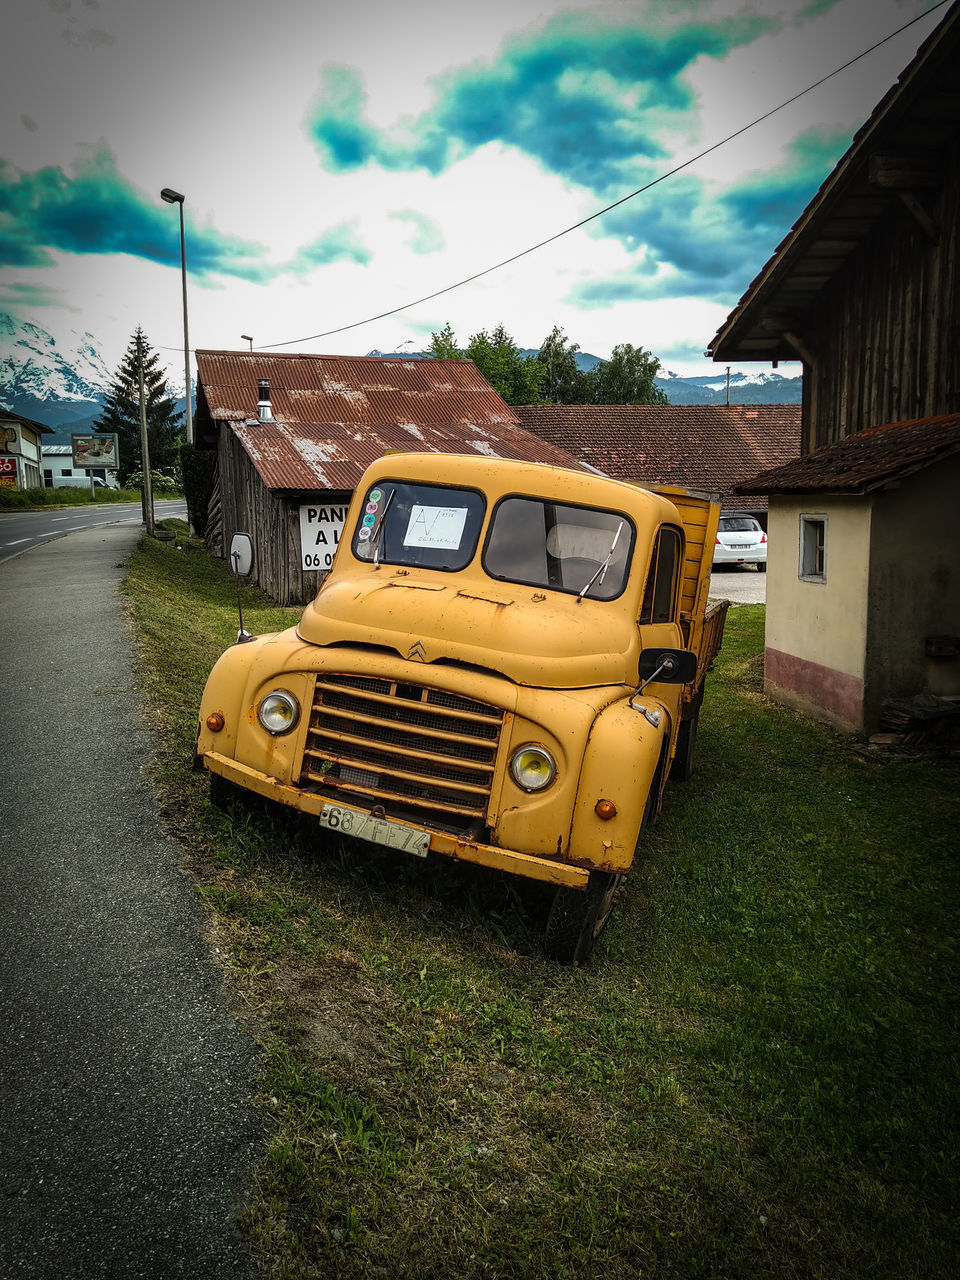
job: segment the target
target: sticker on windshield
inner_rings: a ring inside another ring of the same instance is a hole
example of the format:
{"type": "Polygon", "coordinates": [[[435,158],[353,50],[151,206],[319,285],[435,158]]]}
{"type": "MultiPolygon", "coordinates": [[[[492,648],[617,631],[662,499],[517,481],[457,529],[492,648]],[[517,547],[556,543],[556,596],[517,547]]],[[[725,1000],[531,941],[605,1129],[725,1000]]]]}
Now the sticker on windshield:
{"type": "Polygon", "coordinates": [[[406,532],[403,541],[404,546],[452,550],[459,550],[469,509],[462,507],[439,507],[413,504],[406,532]]]}

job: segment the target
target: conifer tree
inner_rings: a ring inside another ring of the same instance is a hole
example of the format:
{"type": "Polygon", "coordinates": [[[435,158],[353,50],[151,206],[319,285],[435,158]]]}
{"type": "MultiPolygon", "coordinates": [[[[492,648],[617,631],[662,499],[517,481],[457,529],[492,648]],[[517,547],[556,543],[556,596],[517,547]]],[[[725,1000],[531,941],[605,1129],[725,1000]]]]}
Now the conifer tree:
{"type": "Polygon", "coordinates": [[[93,425],[97,432],[115,432],[119,438],[119,480],[124,485],[130,475],[142,469],[141,450],[138,371],[141,360],[143,364],[149,454],[151,470],[170,471],[178,467],[184,414],[175,410],[175,400],[169,395],[166,379],[159,366],[159,354],[152,350],[139,325],[130,342],[103,403],[101,414],[93,425]]]}

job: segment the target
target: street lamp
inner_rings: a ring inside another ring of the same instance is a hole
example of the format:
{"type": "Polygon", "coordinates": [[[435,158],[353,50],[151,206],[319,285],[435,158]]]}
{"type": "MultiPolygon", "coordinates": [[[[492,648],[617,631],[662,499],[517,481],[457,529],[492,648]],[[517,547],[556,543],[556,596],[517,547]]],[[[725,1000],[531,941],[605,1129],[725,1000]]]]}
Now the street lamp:
{"type": "Polygon", "coordinates": [[[242,334],[240,339],[248,341],[251,353],[253,349],[253,340],[252,335],[242,334]]]}
{"type": "Polygon", "coordinates": [[[186,270],[185,259],[184,216],[183,210],[185,199],[184,195],[169,188],[163,188],[160,193],[162,201],[179,205],[182,286],[183,308],[184,352],[186,399],[186,413],[185,440],[188,445],[192,445],[194,441],[189,353],[186,270]]]}

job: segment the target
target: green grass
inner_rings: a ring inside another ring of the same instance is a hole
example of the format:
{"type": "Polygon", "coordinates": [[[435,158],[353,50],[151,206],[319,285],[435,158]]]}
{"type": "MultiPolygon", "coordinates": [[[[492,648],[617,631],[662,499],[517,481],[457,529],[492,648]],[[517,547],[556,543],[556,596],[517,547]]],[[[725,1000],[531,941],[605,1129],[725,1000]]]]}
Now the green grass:
{"type": "Polygon", "coordinates": [[[118,503],[141,502],[140,490],[116,490],[105,488],[95,490],[95,496],[91,498],[89,486],[48,488],[40,487],[23,490],[0,488],[0,511],[10,509],[31,509],[52,506],[108,505],[118,503]]]}
{"type": "MultiPolygon", "coordinates": [[[[718,1277],[953,1277],[957,1258],[957,770],[950,762],[905,755],[869,759],[848,740],[768,703],[762,695],[762,606],[731,609],[724,649],[708,684],[694,779],[668,789],[664,811],[591,965],[567,970],[543,961],[538,947],[549,899],[547,888],[467,866],[334,842],[295,816],[242,808],[230,818],[209,807],[203,778],[188,771],[204,674],[237,631],[234,583],[194,542],[175,549],[146,540],[131,563],[127,592],[140,643],[140,672],[163,739],[156,772],[244,1022],[264,1048],[260,1103],[272,1129],[242,1220],[261,1272],[272,1277],[718,1277]]],[[[244,622],[252,632],[289,627],[300,611],[280,609],[244,588],[244,622]]]]}

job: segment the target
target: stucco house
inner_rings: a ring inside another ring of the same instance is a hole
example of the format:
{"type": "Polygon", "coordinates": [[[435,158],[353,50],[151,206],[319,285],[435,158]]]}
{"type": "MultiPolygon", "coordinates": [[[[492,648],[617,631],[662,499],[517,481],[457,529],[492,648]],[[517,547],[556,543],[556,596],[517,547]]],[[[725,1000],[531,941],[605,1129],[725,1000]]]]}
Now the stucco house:
{"type": "Polygon", "coordinates": [[[885,706],[913,698],[952,700],[960,694],[960,190],[960,3],[955,3],[881,102],[709,346],[716,361],[803,359],[802,458],[743,480],[742,491],[766,490],[770,501],[764,686],[773,697],[848,729],[873,731],[882,726],[885,706]]]}
{"type": "Polygon", "coordinates": [[[116,469],[110,468],[76,468],[73,464],[73,445],[45,445],[42,450],[44,487],[81,487],[89,489],[91,474],[97,487],[119,488],[116,469]]]}
{"type": "Polygon", "coordinates": [[[0,407],[0,486],[23,490],[42,486],[41,465],[43,434],[53,434],[52,428],[0,407]]]}
{"type": "Polygon", "coordinates": [[[580,468],[575,457],[523,429],[514,412],[490,386],[471,361],[310,355],[198,350],[196,437],[198,448],[216,450],[216,465],[208,512],[207,545],[222,556],[236,532],[250,532],[255,544],[254,576],[259,585],[281,604],[303,603],[312,598],[335,553],[352,493],[368,465],[388,452],[470,453],[580,468]]]}

